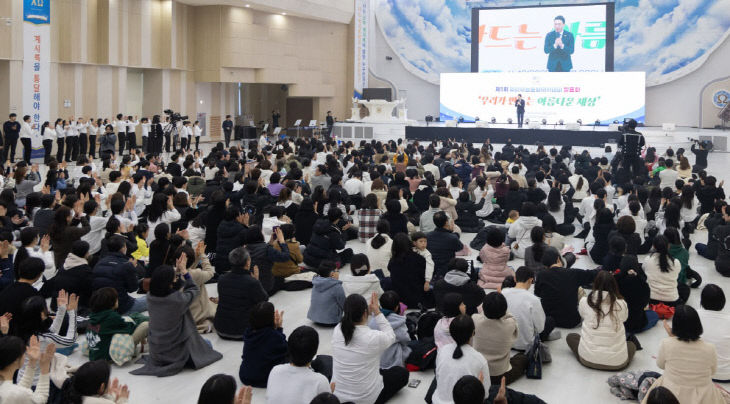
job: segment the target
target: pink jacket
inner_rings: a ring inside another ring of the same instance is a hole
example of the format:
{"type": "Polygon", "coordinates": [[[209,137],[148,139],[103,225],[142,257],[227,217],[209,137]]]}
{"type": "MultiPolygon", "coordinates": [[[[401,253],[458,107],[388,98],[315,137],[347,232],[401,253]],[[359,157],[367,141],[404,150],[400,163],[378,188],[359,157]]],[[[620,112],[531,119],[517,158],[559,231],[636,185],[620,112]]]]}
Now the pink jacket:
{"type": "Polygon", "coordinates": [[[510,252],[510,248],[503,244],[499,247],[495,248],[486,243],[480,251],[480,257],[483,265],[479,273],[478,285],[483,288],[488,289],[496,289],[500,287],[505,277],[512,275],[514,277],[514,272],[511,267],[507,266],[510,252]]]}

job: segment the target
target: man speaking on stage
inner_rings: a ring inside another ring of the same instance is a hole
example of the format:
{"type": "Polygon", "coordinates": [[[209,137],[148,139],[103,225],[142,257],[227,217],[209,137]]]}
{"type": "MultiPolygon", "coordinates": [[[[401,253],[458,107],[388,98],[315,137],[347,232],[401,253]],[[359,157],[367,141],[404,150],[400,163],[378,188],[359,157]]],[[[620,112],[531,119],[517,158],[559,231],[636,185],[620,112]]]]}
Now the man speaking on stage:
{"type": "Polygon", "coordinates": [[[574,44],[575,40],[573,34],[564,30],[565,20],[563,16],[559,15],[554,18],[554,30],[550,32],[546,35],[544,47],[545,54],[549,54],[547,65],[548,72],[569,72],[572,68],[571,56],[574,52],[574,44]]]}
{"type": "Polygon", "coordinates": [[[517,118],[518,128],[522,128],[524,115],[525,111],[525,101],[522,97],[519,93],[515,101],[515,105],[517,113],[517,118]]]}

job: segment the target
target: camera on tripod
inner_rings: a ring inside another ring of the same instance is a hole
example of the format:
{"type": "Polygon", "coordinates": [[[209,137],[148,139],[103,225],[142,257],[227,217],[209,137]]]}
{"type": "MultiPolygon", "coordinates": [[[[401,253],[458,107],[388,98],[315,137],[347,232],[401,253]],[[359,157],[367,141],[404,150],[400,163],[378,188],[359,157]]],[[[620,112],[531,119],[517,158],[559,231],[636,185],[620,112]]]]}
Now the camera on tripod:
{"type": "Polygon", "coordinates": [[[175,124],[179,121],[186,120],[190,119],[189,118],[188,116],[184,116],[179,113],[175,112],[171,109],[167,109],[163,111],[166,115],[168,115],[170,119],[170,123],[174,125],[175,124]]]}

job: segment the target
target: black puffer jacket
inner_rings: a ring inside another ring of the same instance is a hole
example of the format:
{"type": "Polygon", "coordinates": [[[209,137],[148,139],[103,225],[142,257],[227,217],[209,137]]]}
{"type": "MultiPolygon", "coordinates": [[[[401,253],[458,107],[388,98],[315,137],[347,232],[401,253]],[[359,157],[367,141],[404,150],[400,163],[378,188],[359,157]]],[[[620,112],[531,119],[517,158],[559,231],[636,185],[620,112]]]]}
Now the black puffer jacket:
{"type": "Polygon", "coordinates": [[[100,258],[93,271],[93,276],[92,287],[94,291],[104,287],[111,287],[117,290],[118,296],[118,313],[125,313],[131,309],[135,300],[128,293],[138,290],[138,282],[136,274],[136,270],[134,266],[125,255],[119,252],[112,252],[100,258]]]}
{"type": "Polygon", "coordinates": [[[268,296],[259,281],[253,277],[250,271],[242,268],[232,267],[230,271],[219,278],[217,285],[219,300],[214,319],[214,326],[217,331],[228,336],[243,337],[244,332],[249,325],[250,311],[258,302],[268,301],[268,296]]]}
{"type": "Polygon", "coordinates": [[[455,221],[456,225],[464,232],[469,233],[478,233],[485,224],[477,217],[476,212],[483,207],[484,200],[482,197],[482,201],[478,204],[471,201],[458,201],[455,207],[458,217],[455,221]]]}
{"type": "Polygon", "coordinates": [[[322,260],[327,260],[338,261],[337,251],[345,248],[346,242],[340,230],[327,219],[318,219],[313,226],[313,232],[311,239],[304,252],[304,262],[311,267],[318,267],[322,260]]]}
{"type": "Polygon", "coordinates": [[[259,272],[259,280],[267,293],[271,293],[274,285],[274,281],[272,271],[273,262],[286,262],[292,259],[289,254],[287,243],[279,243],[280,250],[275,249],[272,245],[264,242],[248,243],[246,247],[251,257],[251,267],[258,266],[259,272]]]}
{"type": "Polygon", "coordinates": [[[217,232],[217,238],[216,255],[214,261],[215,268],[217,273],[224,273],[230,269],[230,265],[228,259],[228,255],[234,248],[242,247],[245,243],[247,232],[247,227],[235,220],[230,221],[224,220],[218,225],[217,232]]]}

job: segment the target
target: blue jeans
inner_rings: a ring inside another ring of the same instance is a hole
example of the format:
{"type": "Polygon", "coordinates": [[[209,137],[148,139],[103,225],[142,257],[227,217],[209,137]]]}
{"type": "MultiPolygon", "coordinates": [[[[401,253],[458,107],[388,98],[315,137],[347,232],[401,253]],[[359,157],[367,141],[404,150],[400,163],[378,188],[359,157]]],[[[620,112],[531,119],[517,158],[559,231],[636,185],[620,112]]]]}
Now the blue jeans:
{"type": "Polygon", "coordinates": [[[640,331],[642,332],[650,329],[654,327],[657,323],[659,319],[658,315],[655,311],[651,310],[645,310],[645,315],[647,319],[647,325],[640,331]]]}
{"type": "Polygon", "coordinates": [[[137,298],[136,299],[135,297],[133,306],[126,312],[125,311],[124,315],[136,313],[141,313],[147,311],[148,306],[146,296],[142,296],[137,298]]]}

